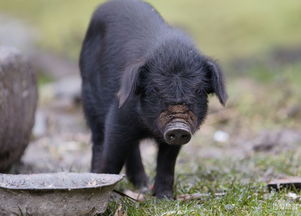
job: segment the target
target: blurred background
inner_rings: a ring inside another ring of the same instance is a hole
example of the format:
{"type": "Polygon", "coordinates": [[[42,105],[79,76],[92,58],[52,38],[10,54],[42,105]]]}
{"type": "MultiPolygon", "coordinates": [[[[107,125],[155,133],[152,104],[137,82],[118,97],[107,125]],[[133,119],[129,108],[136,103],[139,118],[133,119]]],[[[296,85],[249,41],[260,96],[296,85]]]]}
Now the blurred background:
{"type": "MultiPolygon", "coordinates": [[[[178,173],[193,173],[204,170],[214,170],[216,166],[220,172],[227,173],[227,167],[235,167],[250,178],[257,176],[264,180],[272,176],[293,175],[301,175],[301,167],[297,166],[301,161],[301,34],[301,0],[262,0],[244,1],[230,0],[223,2],[216,0],[174,0],[170,1],[156,0],[148,0],[168,22],[188,32],[194,39],[202,52],[218,60],[224,69],[230,98],[226,108],[222,108],[213,96],[210,102],[210,112],[206,122],[200,131],[184,149],[179,160],[178,173]]],[[[40,172],[64,170],[88,171],[90,162],[90,136],[81,112],[80,97],[80,84],[78,66],[78,58],[81,45],[90,17],[100,0],[50,0],[0,0],[0,46],[13,46],[19,49],[30,59],[38,76],[38,80],[40,97],[32,141],[23,158],[22,163],[18,168],[18,172],[40,172]]],[[[146,140],[143,153],[149,172],[153,173],[155,148],[146,140]]]]}

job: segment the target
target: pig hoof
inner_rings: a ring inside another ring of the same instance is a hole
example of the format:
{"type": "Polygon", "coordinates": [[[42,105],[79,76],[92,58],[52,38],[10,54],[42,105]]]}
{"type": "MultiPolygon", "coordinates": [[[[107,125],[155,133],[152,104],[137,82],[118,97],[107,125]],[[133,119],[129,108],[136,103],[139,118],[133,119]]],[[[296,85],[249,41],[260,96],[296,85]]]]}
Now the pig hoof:
{"type": "Polygon", "coordinates": [[[170,199],[168,200],[174,199],[173,194],[174,193],[167,191],[169,192],[165,191],[167,192],[163,192],[157,193],[155,194],[156,198],[161,199],[170,199]]]}
{"type": "Polygon", "coordinates": [[[148,178],[145,174],[131,175],[127,174],[127,177],[130,182],[134,185],[136,189],[139,189],[139,191],[145,190],[149,190],[147,189],[148,185],[148,181],[149,182],[148,178]]]}
{"type": "Polygon", "coordinates": [[[146,194],[150,192],[149,188],[146,186],[141,187],[139,188],[139,192],[143,194],[146,194]]]}

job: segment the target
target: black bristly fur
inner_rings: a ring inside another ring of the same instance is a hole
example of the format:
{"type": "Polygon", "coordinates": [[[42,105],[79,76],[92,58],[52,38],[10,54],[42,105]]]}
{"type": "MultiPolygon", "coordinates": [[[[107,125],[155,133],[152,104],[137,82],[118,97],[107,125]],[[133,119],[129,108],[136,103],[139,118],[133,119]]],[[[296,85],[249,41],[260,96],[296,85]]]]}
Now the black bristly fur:
{"type": "Polygon", "coordinates": [[[80,59],[80,65],[82,81],[82,97],[85,115],[92,132],[93,151],[92,160],[92,172],[113,173],[119,173],[125,163],[128,178],[136,186],[142,188],[147,186],[148,182],[141,159],[139,147],[140,140],[146,138],[152,138],[158,143],[159,149],[157,163],[157,175],[155,180],[154,193],[157,197],[172,197],[172,189],[174,180],[174,168],[180,147],[168,145],[164,141],[162,133],[158,126],[159,114],[166,110],[169,105],[184,104],[197,116],[197,127],[201,124],[207,115],[207,96],[212,93],[216,94],[223,105],[227,102],[227,95],[225,90],[222,71],[215,62],[199,52],[189,37],[179,30],[168,25],[154,8],[148,4],[137,0],[112,0],[99,7],[94,13],[83,43],[80,59]]]}

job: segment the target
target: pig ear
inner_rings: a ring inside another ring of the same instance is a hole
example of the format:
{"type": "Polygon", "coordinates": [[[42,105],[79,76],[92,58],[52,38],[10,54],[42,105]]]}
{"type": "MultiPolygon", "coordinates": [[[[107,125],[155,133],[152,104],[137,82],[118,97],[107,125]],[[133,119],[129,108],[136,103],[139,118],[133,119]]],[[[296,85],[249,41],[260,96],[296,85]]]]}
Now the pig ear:
{"type": "Polygon", "coordinates": [[[127,68],[123,73],[122,77],[121,78],[121,83],[120,88],[117,94],[117,95],[119,102],[119,108],[123,106],[130,96],[131,95],[135,92],[137,85],[138,87],[138,82],[140,71],[143,65],[143,63],[137,63],[127,67],[127,68]]]}
{"type": "Polygon", "coordinates": [[[218,98],[220,102],[224,107],[226,103],[228,98],[228,95],[226,91],[224,77],[223,73],[221,69],[217,63],[213,60],[211,59],[207,59],[207,65],[208,75],[210,82],[210,88],[209,93],[215,93],[218,98]]]}

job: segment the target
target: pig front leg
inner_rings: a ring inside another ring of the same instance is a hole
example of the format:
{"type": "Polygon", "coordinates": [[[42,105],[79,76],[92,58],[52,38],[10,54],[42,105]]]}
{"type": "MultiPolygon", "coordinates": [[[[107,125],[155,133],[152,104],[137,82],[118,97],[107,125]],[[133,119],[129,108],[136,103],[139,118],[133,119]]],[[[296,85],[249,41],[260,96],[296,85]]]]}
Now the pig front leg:
{"type": "Polygon", "coordinates": [[[103,130],[93,130],[92,128],[92,140],[93,144],[92,151],[91,171],[91,172],[98,173],[100,172],[100,167],[102,158],[103,142],[103,130]]]}
{"type": "Polygon", "coordinates": [[[105,124],[105,128],[103,148],[100,169],[100,173],[119,174],[122,168],[129,156],[131,156],[132,152],[136,145],[138,145],[139,139],[137,135],[140,131],[135,126],[134,128],[135,123],[132,116],[125,113],[120,112],[119,108],[113,107],[109,112],[105,124]]]}
{"type": "Polygon", "coordinates": [[[127,139],[127,135],[126,135],[122,133],[116,133],[116,130],[118,130],[118,128],[114,128],[114,132],[110,132],[106,133],[105,137],[104,146],[100,167],[100,173],[115,174],[119,174],[125,162],[128,157],[129,153],[132,148],[132,140],[127,139]]]}
{"type": "Polygon", "coordinates": [[[181,146],[175,146],[169,145],[165,143],[160,143],[159,145],[159,149],[157,161],[157,168],[156,172],[157,172],[155,180],[154,191],[154,195],[158,198],[165,198],[172,199],[173,197],[174,172],[175,168],[176,160],[179,152],[181,148],[181,146]]]}
{"type": "Polygon", "coordinates": [[[126,162],[126,173],[129,180],[136,188],[140,189],[141,192],[147,192],[148,188],[148,178],[145,172],[141,157],[139,146],[139,143],[137,143],[132,149],[130,152],[130,153],[126,162]]]}

